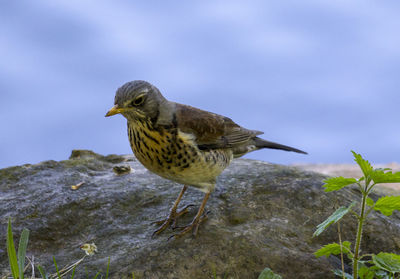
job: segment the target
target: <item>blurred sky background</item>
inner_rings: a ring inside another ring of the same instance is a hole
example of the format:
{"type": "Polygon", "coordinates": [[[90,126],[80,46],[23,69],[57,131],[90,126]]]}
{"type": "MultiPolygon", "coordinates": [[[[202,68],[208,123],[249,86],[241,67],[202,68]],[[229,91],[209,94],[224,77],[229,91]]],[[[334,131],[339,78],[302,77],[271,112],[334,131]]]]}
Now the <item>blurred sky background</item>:
{"type": "Polygon", "coordinates": [[[147,80],[157,86],[168,99],[228,116],[244,127],[264,131],[264,138],[308,151],[309,156],[288,152],[269,150],[257,151],[245,157],[277,163],[335,163],[352,162],[351,149],[361,153],[373,163],[400,161],[400,130],[399,126],[400,92],[400,1],[322,1],[316,0],[288,1],[115,1],[39,0],[35,1],[0,1],[0,167],[68,158],[72,149],[89,149],[102,154],[131,154],[123,116],[104,118],[105,113],[113,104],[116,89],[125,82],[137,79],[147,80]]]}

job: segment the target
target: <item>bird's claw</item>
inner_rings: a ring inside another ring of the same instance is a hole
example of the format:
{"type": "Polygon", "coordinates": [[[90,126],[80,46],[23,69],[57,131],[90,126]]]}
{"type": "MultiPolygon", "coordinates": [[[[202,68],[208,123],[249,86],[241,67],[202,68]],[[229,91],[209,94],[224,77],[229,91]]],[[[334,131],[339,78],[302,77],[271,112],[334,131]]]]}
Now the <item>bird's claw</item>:
{"type": "Polygon", "coordinates": [[[170,224],[174,230],[177,226],[177,219],[181,216],[187,213],[188,213],[188,208],[195,205],[189,204],[184,207],[178,211],[175,208],[171,209],[170,213],[167,218],[157,221],[153,222],[153,224],[156,224],[160,226],[158,229],[153,232],[152,237],[159,234],[163,231],[164,231],[170,224]]]}
{"type": "Polygon", "coordinates": [[[201,217],[197,219],[198,218],[193,219],[193,220],[189,225],[185,226],[177,227],[173,228],[174,230],[177,229],[181,229],[183,230],[178,233],[174,234],[169,237],[167,241],[168,241],[173,238],[179,238],[191,231],[194,238],[197,234],[199,225],[207,219],[210,211],[206,211],[201,217]]]}

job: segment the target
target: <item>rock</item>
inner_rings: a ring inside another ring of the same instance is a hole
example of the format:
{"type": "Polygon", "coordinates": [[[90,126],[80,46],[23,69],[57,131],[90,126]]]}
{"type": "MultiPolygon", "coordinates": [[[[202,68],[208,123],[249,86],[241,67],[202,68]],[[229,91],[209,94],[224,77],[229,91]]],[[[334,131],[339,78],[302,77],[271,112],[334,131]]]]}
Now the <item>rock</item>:
{"type": "MultiPolygon", "coordinates": [[[[104,275],[110,257],[110,278],[130,278],[133,271],[136,278],[214,278],[214,273],[220,278],[256,278],[264,268],[268,267],[284,278],[334,278],[331,269],[340,267],[340,260],[336,257],[316,259],[312,253],[325,244],[337,241],[337,227],[333,226],[319,237],[311,238],[316,226],[334,211],[335,206],[349,204],[352,199],[358,199],[357,189],[351,188],[334,193],[325,194],[321,188],[324,175],[295,168],[244,159],[235,160],[227,170],[219,177],[216,190],[208,200],[209,220],[200,226],[198,235],[195,239],[190,235],[167,241],[173,231],[169,229],[155,238],[150,237],[156,228],[153,222],[164,217],[180,191],[181,185],[163,179],[149,172],[131,156],[103,156],[90,151],[73,151],[71,159],[59,162],[49,161],[34,165],[24,165],[0,170],[0,251],[5,250],[5,235],[8,217],[12,217],[14,240],[18,239],[23,227],[30,230],[28,256],[35,255],[35,263],[44,266],[49,272],[55,272],[51,257],[55,256],[59,267],[74,263],[85,254],[79,247],[85,243],[95,243],[98,251],[95,255],[86,257],[77,270],[78,278],[83,277],[86,265],[91,279],[100,270],[104,275]],[[130,165],[131,172],[124,175],[115,175],[113,168],[120,165],[130,165]],[[84,182],[76,191],[70,187],[84,182]]],[[[390,218],[374,213],[366,228],[362,246],[364,252],[400,252],[400,216],[397,211],[390,218]]],[[[190,187],[183,197],[182,204],[197,204],[180,220],[180,225],[190,222],[202,200],[204,194],[190,187]]],[[[356,226],[352,217],[346,216],[341,226],[343,240],[353,241],[356,226]]],[[[0,274],[9,272],[7,255],[2,251],[0,255],[0,274]]]]}

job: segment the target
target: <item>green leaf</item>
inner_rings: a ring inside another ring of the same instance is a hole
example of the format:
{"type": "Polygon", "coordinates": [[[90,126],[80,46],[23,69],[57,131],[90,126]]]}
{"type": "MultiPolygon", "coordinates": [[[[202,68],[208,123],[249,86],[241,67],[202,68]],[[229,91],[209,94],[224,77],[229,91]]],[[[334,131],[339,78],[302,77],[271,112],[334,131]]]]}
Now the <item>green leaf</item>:
{"type": "Polygon", "coordinates": [[[347,208],[343,206],[339,208],[330,216],[327,219],[317,226],[317,230],[314,232],[313,237],[320,235],[326,228],[332,224],[337,222],[347,214],[356,203],[357,202],[354,202],[347,208]]]}
{"type": "Polygon", "coordinates": [[[56,274],[57,272],[58,279],[61,279],[60,273],[57,265],[55,257],[53,255],[53,260],[56,270],[56,274]]]}
{"type": "Polygon", "coordinates": [[[110,264],[110,258],[109,256],[108,261],[106,272],[106,277],[104,278],[108,279],[109,270],[110,264]]]}
{"type": "Polygon", "coordinates": [[[259,279],[282,279],[282,277],[281,276],[276,274],[269,268],[265,268],[260,274],[258,278],[259,279]]]}
{"type": "Polygon", "coordinates": [[[76,266],[75,265],[72,271],[71,279],[73,279],[74,278],[76,266]]]}
{"type": "Polygon", "coordinates": [[[365,265],[361,265],[361,267],[359,267],[358,273],[360,278],[363,279],[374,279],[375,273],[375,271],[374,270],[369,268],[365,265]]]}
{"type": "Polygon", "coordinates": [[[377,169],[373,169],[376,170],[389,171],[393,170],[390,168],[375,168],[377,169]]]}
{"type": "Polygon", "coordinates": [[[326,189],[323,191],[327,192],[336,191],[341,189],[349,185],[356,183],[358,181],[354,178],[346,178],[339,176],[341,177],[335,177],[327,179],[322,182],[326,183],[322,186],[326,189]]]}
{"type": "Polygon", "coordinates": [[[382,252],[377,255],[373,255],[372,259],[374,264],[379,268],[383,270],[390,271],[388,272],[395,273],[400,272],[400,255],[395,254],[391,253],[384,253],[382,252]]]}
{"type": "Polygon", "coordinates": [[[26,252],[29,236],[29,230],[25,229],[22,230],[24,231],[22,231],[19,243],[18,253],[18,257],[19,273],[20,278],[24,278],[25,258],[26,252]]]}
{"type": "Polygon", "coordinates": [[[375,202],[373,200],[373,198],[372,200],[369,196],[366,201],[366,202],[369,207],[373,207],[375,202]]]}
{"type": "Polygon", "coordinates": [[[371,174],[370,176],[371,178],[376,184],[381,183],[400,183],[400,172],[398,172],[392,173],[391,169],[390,171],[386,169],[375,169],[371,174]]]}
{"type": "MultiPolygon", "coordinates": [[[[340,277],[343,278],[342,272],[343,274],[342,270],[338,269],[334,269],[333,272],[335,275],[340,277]]],[[[353,276],[351,274],[344,272],[344,275],[346,279],[353,279],[353,276]]]]}
{"type": "Polygon", "coordinates": [[[375,204],[374,210],[378,210],[382,212],[381,213],[387,216],[393,215],[392,214],[394,210],[400,210],[400,196],[386,196],[379,198],[375,204]]]}
{"type": "Polygon", "coordinates": [[[359,166],[363,173],[366,178],[370,175],[373,170],[372,166],[371,165],[368,161],[363,159],[361,155],[354,152],[354,151],[350,151],[352,152],[356,162],[359,166]]]}
{"type": "MultiPolygon", "coordinates": [[[[387,272],[383,270],[380,270],[380,269],[376,271],[375,274],[376,278],[381,279],[392,279],[392,276],[387,272]]],[[[377,266],[372,266],[375,267],[377,266]]]]}
{"type": "Polygon", "coordinates": [[[8,225],[7,238],[6,240],[7,244],[7,250],[9,261],[10,266],[13,278],[16,279],[17,279],[19,275],[19,271],[16,253],[14,244],[12,231],[11,224],[11,216],[8,221],[8,225]]]}
{"type": "Polygon", "coordinates": [[[48,277],[46,273],[43,268],[39,265],[38,264],[38,269],[43,279],[48,279],[48,277]]]}
{"type": "MultiPolygon", "coordinates": [[[[336,255],[340,254],[341,252],[341,248],[340,244],[336,243],[332,243],[324,246],[314,253],[314,254],[317,258],[322,256],[326,256],[328,258],[331,254],[336,255]]],[[[348,254],[350,250],[350,245],[352,244],[348,241],[344,241],[343,243],[342,241],[342,249],[344,254],[348,254]]]]}

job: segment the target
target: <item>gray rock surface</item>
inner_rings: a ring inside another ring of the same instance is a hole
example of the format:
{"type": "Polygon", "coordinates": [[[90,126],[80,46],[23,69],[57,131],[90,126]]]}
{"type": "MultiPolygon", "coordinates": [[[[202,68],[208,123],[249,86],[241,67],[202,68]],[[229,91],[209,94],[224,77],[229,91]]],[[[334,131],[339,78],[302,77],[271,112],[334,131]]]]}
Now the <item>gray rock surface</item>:
{"type": "MultiPolygon", "coordinates": [[[[208,202],[209,220],[200,226],[198,235],[195,239],[190,235],[166,241],[173,231],[167,230],[159,236],[152,238],[152,232],[156,227],[153,222],[164,217],[181,189],[181,185],[168,181],[150,173],[131,156],[102,156],[89,151],[73,151],[70,159],[61,162],[49,161],[34,165],[24,165],[0,170],[0,273],[5,274],[8,270],[5,242],[5,235],[8,217],[12,217],[14,236],[17,240],[24,226],[30,230],[28,256],[35,255],[35,261],[53,273],[52,255],[56,258],[59,266],[67,265],[81,258],[84,253],[79,248],[80,244],[94,242],[98,248],[98,253],[85,259],[77,270],[81,279],[85,265],[92,276],[98,271],[105,272],[109,256],[111,260],[110,270],[111,278],[127,278],[133,271],[136,278],[213,278],[214,271],[219,278],[256,278],[266,266],[286,278],[334,278],[330,269],[339,268],[341,262],[335,257],[316,259],[312,253],[324,244],[337,241],[337,227],[333,226],[318,238],[312,238],[315,227],[334,211],[335,205],[345,205],[358,196],[355,188],[327,194],[321,188],[324,175],[316,173],[303,171],[296,168],[243,159],[238,159],[219,177],[217,187],[208,202]],[[116,175],[113,171],[113,166],[130,165],[133,172],[125,175],[116,175]],[[85,182],[78,190],[72,190],[70,186],[85,182]]],[[[366,228],[362,248],[369,252],[400,252],[400,216],[397,212],[389,218],[375,213],[366,228]]],[[[190,187],[183,197],[182,204],[196,204],[180,221],[180,225],[189,223],[195,214],[204,194],[190,187]]],[[[353,241],[355,228],[352,217],[347,216],[342,225],[342,239],[353,241]]]]}

